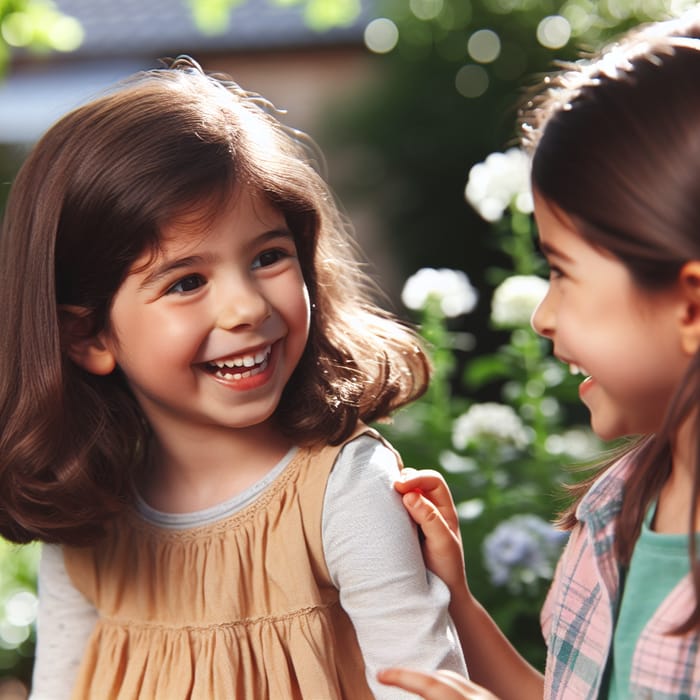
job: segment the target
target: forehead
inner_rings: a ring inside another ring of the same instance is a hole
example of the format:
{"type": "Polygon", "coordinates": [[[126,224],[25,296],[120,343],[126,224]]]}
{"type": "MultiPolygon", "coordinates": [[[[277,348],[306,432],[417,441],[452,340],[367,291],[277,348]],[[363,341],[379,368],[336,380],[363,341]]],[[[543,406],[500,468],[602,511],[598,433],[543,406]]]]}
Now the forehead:
{"type": "Polygon", "coordinates": [[[156,237],[143,251],[131,267],[130,272],[138,272],[157,264],[164,259],[185,256],[206,246],[207,242],[216,239],[229,239],[233,242],[247,240],[261,233],[272,230],[287,230],[284,213],[272,204],[266,196],[252,189],[239,187],[232,191],[214,193],[210,196],[187,205],[158,226],[156,237]]]}
{"type": "Polygon", "coordinates": [[[553,253],[560,252],[560,246],[573,243],[576,238],[583,244],[584,240],[577,231],[572,219],[564,212],[535,191],[534,196],[534,214],[537,226],[540,248],[546,253],[553,253]]]}
{"type": "Polygon", "coordinates": [[[285,216],[280,207],[273,205],[264,193],[246,186],[239,186],[232,190],[214,193],[210,196],[187,205],[169,219],[159,226],[158,243],[160,248],[193,245],[216,233],[228,230],[232,235],[267,227],[279,227],[285,225],[285,216]]]}

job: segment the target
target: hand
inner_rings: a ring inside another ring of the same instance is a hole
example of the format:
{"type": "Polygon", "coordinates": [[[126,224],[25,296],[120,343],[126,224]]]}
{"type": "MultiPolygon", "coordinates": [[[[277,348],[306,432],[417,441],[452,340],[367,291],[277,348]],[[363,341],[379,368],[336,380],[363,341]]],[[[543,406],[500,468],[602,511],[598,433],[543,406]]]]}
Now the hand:
{"type": "Polygon", "coordinates": [[[423,554],[427,567],[445,582],[453,593],[460,587],[464,588],[466,584],[464,557],[458,517],[453,499],[446,482],[439,472],[432,470],[415,470],[407,467],[401,471],[401,479],[394,484],[395,489],[403,495],[403,503],[410,515],[421,528],[424,535],[423,554]]]}
{"type": "Polygon", "coordinates": [[[426,700],[499,700],[496,696],[480,686],[454,672],[446,670],[429,673],[402,668],[390,668],[379,672],[377,677],[379,681],[385,684],[399,687],[405,690],[419,695],[426,700]]]}

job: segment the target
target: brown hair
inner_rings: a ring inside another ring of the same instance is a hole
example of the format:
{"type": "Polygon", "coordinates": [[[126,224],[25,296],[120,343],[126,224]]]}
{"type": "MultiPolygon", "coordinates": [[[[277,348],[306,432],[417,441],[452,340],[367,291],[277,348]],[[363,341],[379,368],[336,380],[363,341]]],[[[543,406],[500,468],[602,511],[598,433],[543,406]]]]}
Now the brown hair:
{"type": "Polygon", "coordinates": [[[415,333],[376,304],[374,287],[362,269],[346,223],[317,167],[317,156],[311,140],[281,124],[270,104],[224,77],[206,76],[195,62],[183,56],[164,68],[138,73],[113,90],[63,117],[38,142],[17,176],[8,201],[0,242],[0,272],[5,293],[5,310],[0,318],[0,534],[14,541],[88,542],[131,497],[132,474],[142,465],[150,429],[118,370],[106,377],[90,375],[69,360],[61,344],[59,305],[76,305],[90,309],[93,334],[105,327],[114,295],[136,259],[148,248],[156,250],[161,227],[205,201],[215,207],[239,183],[255,189],[284,214],[296,240],[301,266],[313,306],[309,339],[301,360],[285,390],[276,414],[280,428],[298,443],[339,442],[351,433],[358,419],[373,422],[424,393],[429,377],[429,364],[415,333]]]}
{"type": "MultiPolygon", "coordinates": [[[[641,289],[658,290],[674,285],[684,262],[700,259],[700,32],[700,15],[697,11],[682,18],[640,27],[604,49],[597,57],[566,65],[546,81],[545,90],[526,106],[523,127],[524,144],[533,149],[532,186],[569,217],[586,241],[612,253],[626,266],[641,289]]],[[[637,450],[634,468],[629,475],[617,523],[615,547],[620,563],[628,566],[645,514],[670,474],[672,438],[684,420],[695,410],[696,434],[700,437],[700,413],[697,408],[700,391],[700,355],[695,356],[670,405],[663,425],[655,435],[641,437],[624,447],[622,453],[637,450]]],[[[694,524],[700,488],[700,440],[695,459],[693,508],[689,525],[691,566],[696,593],[696,604],[681,632],[700,625],[700,566],[695,553],[694,524]]],[[[575,499],[560,521],[569,528],[576,524],[576,506],[599,473],[616,461],[607,459],[594,476],[573,488],[575,499]]]]}

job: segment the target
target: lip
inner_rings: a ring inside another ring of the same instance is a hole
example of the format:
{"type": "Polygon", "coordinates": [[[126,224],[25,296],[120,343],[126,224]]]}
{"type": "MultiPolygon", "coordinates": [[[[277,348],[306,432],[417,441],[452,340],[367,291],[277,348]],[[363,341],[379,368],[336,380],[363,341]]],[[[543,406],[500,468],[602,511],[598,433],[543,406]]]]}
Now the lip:
{"type": "Polygon", "coordinates": [[[593,388],[595,384],[595,379],[591,376],[586,376],[583,380],[578,387],[578,391],[580,399],[583,400],[585,395],[593,388]]]}

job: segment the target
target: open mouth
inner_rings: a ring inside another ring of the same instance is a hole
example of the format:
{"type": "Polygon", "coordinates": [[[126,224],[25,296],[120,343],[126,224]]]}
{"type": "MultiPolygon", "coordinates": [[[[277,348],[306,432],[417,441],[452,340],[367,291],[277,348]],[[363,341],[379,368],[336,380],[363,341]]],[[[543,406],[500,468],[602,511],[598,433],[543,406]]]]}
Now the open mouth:
{"type": "Polygon", "coordinates": [[[588,376],[589,373],[583,368],[573,363],[569,363],[569,370],[572,375],[581,375],[588,376]]]}
{"type": "Polygon", "coordinates": [[[271,353],[271,346],[268,346],[253,354],[248,354],[207,362],[205,365],[206,369],[220,379],[231,380],[238,380],[254,376],[264,371],[268,366],[271,353]]]}

